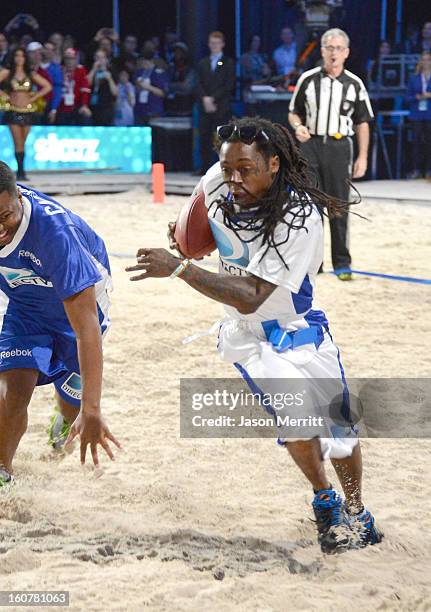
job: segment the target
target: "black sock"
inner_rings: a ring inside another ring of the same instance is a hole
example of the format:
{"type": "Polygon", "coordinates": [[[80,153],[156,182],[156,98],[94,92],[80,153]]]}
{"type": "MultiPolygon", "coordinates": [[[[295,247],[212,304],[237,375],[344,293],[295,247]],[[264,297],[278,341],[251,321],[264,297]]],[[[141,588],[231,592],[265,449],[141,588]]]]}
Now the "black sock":
{"type": "Polygon", "coordinates": [[[15,155],[18,169],[17,170],[17,175],[20,177],[24,176],[24,152],[15,152],[15,155]]]}

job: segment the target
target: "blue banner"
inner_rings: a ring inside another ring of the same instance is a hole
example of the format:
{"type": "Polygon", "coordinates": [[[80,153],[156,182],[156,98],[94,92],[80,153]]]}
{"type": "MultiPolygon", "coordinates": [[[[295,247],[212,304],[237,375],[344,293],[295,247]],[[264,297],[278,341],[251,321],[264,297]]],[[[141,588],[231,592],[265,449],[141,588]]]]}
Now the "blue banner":
{"type": "MultiPolygon", "coordinates": [[[[79,169],[101,169],[110,168],[110,172],[123,173],[150,173],[152,164],[151,141],[151,127],[145,127],[36,126],[32,126],[25,145],[26,163],[26,170],[30,172],[34,170],[58,170],[70,168],[79,169]]],[[[0,127],[0,158],[15,170],[16,166],[13,143],[9,128],[4,125],[0,127]]]]}

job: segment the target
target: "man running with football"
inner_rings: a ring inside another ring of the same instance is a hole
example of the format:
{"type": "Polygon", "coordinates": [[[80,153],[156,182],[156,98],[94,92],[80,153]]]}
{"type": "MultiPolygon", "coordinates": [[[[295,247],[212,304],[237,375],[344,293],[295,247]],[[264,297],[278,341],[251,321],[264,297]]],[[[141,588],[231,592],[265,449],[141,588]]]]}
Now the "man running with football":
{"type": "MultiPolygon", "coordinates": [[[[213,273],[159,248],[140,248],[137,255],[137,264],[125,270],[139,272],[134,281],[152,277],[177,277],[204,295],[223,304],[227,315],[220,329],[218,347],[222,359],[232,362],[255,393],[258,381],[265,381],[266,392],[281,379],[307,379],[316,385],[316,379],[334,379],[344,388],[343,409],[348,411],[348,394],[338,349],[333,342],[324,312],[313,309],[313,290],[317,273],[323,258],[323,230],[318,208],[330,216],[346,210],[348,204],[335,200],[312,186],[307,178],[306,165],[286,127],[260,118],[246,118],[218,127],[219,162],[209,169],[196,188],[204,193],[210,223],[220,255],[219,273],[213,273]]],[[[306,435],[279,439],[313,487],[314,495],[312,503],[318,531],[318,540],[323,552],[334,553],[378,543],[383,537],[371,513],[364,507],[361,496],[362,463],[360,446],[356,431],[345,414],[345,425],[336,437],[332,430],[325,436],[306,435]],[[329,481],[324,469],[324,460],[330,458],[345,494],[345,501],[329,481]]],[[[172,246],[175,227],[170,227],[172,246]]]]}

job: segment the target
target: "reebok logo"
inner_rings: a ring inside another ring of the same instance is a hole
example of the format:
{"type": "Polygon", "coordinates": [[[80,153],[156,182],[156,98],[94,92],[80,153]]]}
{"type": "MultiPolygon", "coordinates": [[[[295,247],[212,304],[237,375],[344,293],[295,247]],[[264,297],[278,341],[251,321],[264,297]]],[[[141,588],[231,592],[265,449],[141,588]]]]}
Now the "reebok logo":
{"type": "Polygon", "coordinates": [[[2,360],[11,357],[32,357],[32,349],[12,349],[8,351],[1,351],[0,354],[0,360],[2,360]]]}
{"type": "Polygon", "coordinates": [[[32,253],[28,251],[20,250],[19,252],[19,256],[25,258],[29,258],[35,265],[40,266],[42,265],[40,259],[39,259],[32,253]]]}

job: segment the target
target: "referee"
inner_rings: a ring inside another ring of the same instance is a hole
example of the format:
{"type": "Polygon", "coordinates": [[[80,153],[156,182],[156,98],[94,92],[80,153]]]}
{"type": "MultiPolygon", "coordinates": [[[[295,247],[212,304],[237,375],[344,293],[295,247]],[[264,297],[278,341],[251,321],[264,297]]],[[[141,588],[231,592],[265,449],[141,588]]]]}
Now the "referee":
{"type": "MultiPolygon", "coordinates": [[[[320,189],[330,195],[343,200],[349,200],[350,190],[348,182],[352,177],[353,147],[352,136],[357,135],[359,154],[353,166],[353,178],[361,178],[366,172],[369,141],[369,121],[373,119],[373,113],[367,92],[361,79],[344,68],[344,64],[349,55],[349,36],[342,30],[335,28],[325,32],[321,39],[321,51],[324,65],[303,73],[298,81],[297,86],[289,107],[289,123],[295,131],[296,138],[301,144],[301,150],[317,176],[320,189]]],[[[351,259],[348,247],[348,217],[346,213],[339,217],[330,219],[331,243],[331,251],[333,268],[339,279],[344,281],[353,279],[350,269],[351,259]]]]}

